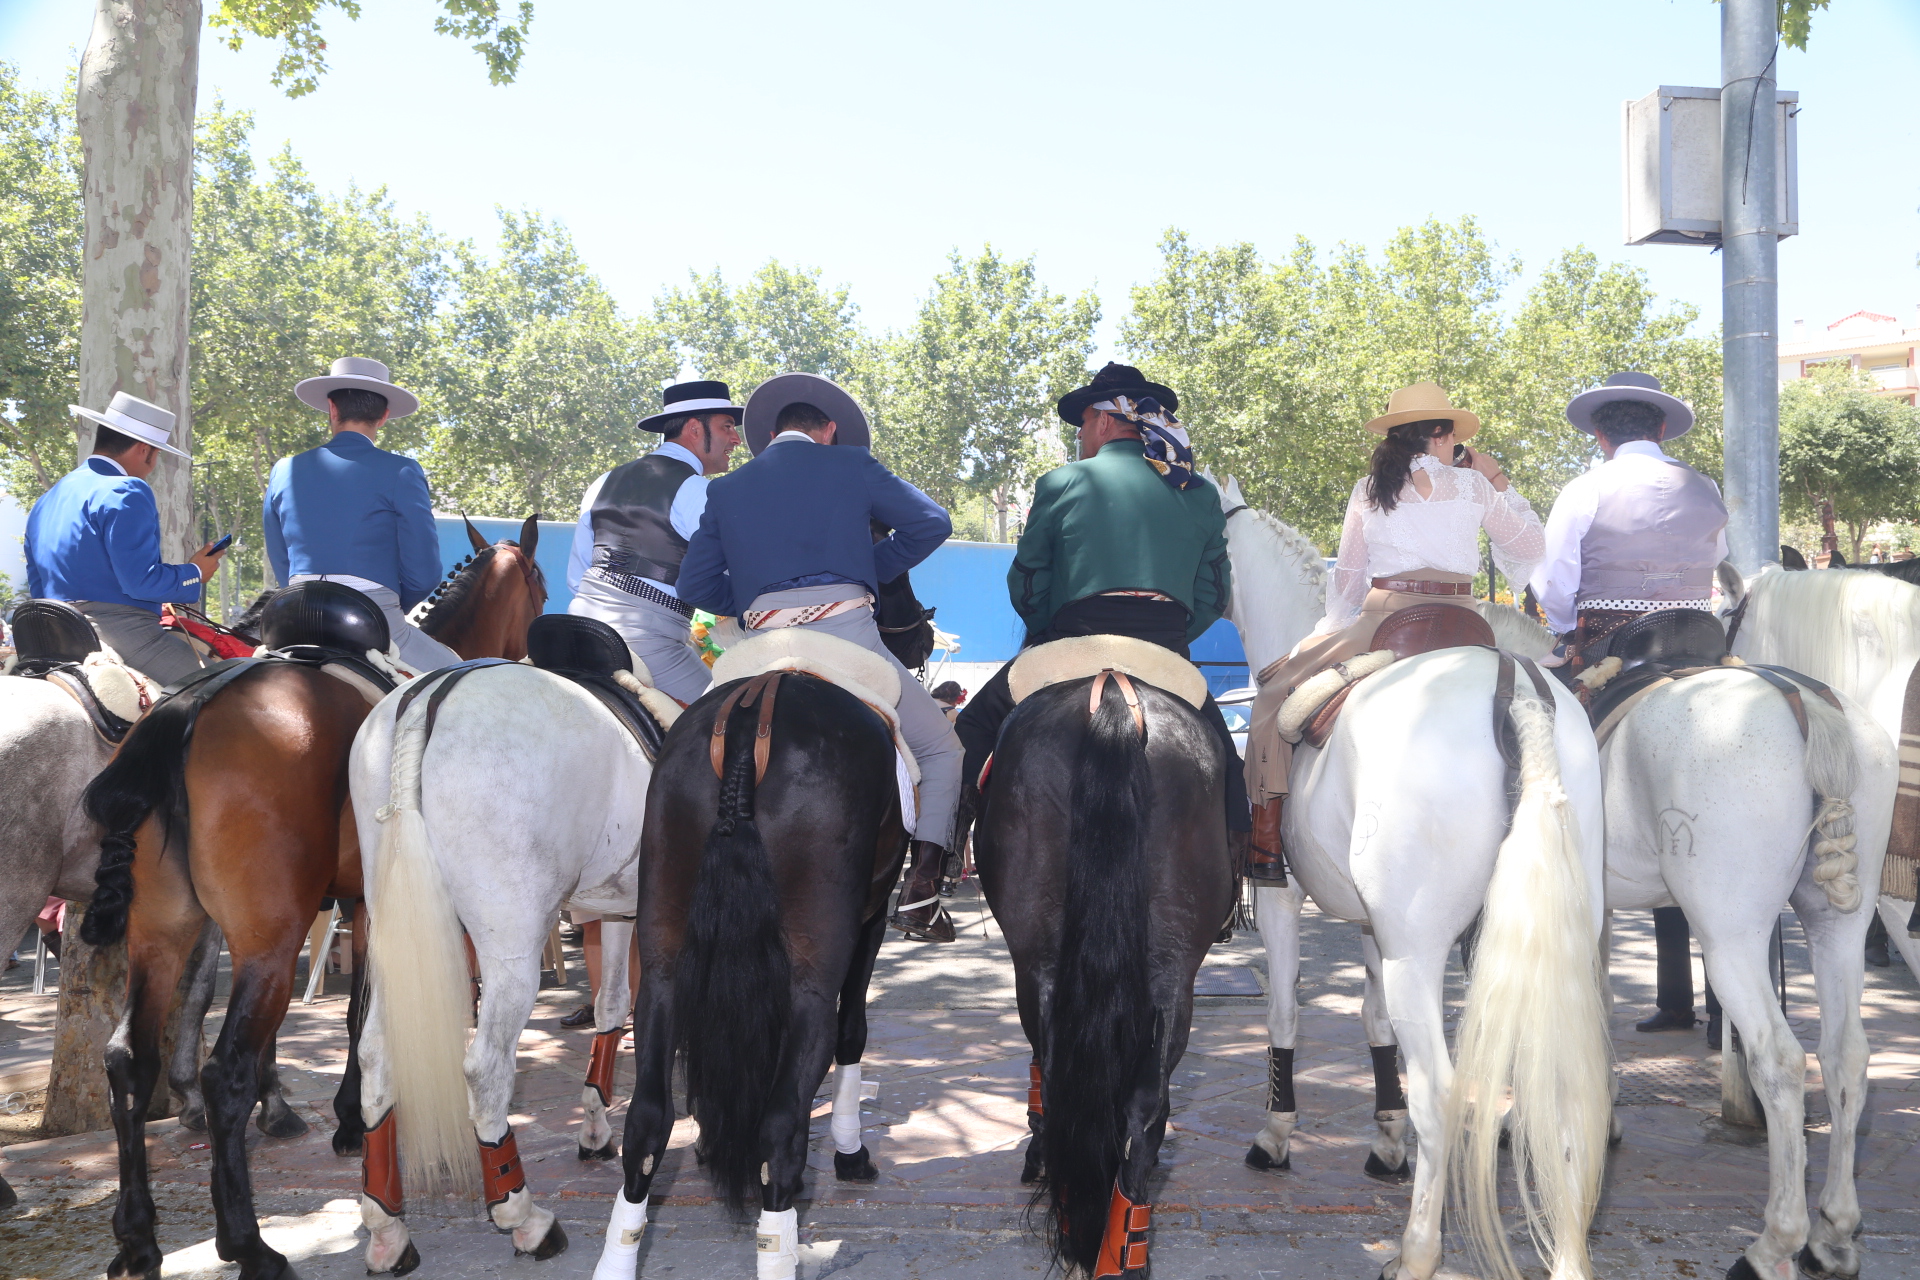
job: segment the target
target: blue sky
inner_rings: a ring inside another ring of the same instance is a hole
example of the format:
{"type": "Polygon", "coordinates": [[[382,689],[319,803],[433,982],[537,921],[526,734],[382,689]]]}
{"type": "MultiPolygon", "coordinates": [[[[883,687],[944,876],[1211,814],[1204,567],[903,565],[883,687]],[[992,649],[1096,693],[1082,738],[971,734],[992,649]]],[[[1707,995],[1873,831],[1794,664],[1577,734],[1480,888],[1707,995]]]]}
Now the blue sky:
{"type": "MultiPolygon", "coordinates": [[[[272,49],[257,41],[237,54],[205,41],[200,98],[254,110],[262,157],[289,141],[324,188],[385,186],[404,211],[425,211],[442,230],[492,243],[495,206],[536,209],[562,220],[624,305],[637,309],[692,268],[741,277],[773,255],[850,286],[870,325],[902,326],[951,247],[1037,254],[1042,276],[1058,290],[1099,289],[1111,329],[1131,285],[1154,276],[1162,230],[1179,225],[1201,244],[1250,239],[1271,256],[1289,252],[1294,236],[1377,245],[1401,224],[1470,213],[1531,269],[1576,242],[1648,270],[1657,289],[1719,319],[1719,259],[1705,250],[1620,244],[1619,105],[1660,85],[1718,83],[1718,7],[1709,0],[1425,0],[1138,3],[736,3],[729,5],[539,0],[523,74],[514,86],[490,87],[478,55],[431,31],[433,0],[367,0],[363,19],[326,18],[332,70],[317,93],[290,102],[268,84],[272,49]]],[[[1801,234],[1781,248],[1782,319],[1823,324],[1862,307],[1911,317],[1920,301],[1920,125],[1911,90],[1920,55],[1920,4],[1912,0],[1840,0],[1816,18],[1810,52],[1781,54],[1780,85],[1800,91],[1801,234]]],[[[0,0],[0,56],[52,87],[89,31],[91,0],[0,0]]]]}

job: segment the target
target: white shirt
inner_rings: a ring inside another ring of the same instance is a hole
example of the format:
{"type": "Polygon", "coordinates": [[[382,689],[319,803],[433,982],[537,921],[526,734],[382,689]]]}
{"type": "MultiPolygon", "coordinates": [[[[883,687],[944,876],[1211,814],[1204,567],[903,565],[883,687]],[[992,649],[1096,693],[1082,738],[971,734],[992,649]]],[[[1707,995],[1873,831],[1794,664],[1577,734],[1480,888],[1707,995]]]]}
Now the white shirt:
{"type": "MultiPolygon", "coordinates": [[[[1559,635],[1572,630],[1577,621],[1575,602],[1580,588],[1583,540],[1594,520],[1602,494],[1647,478],[1671,460],[1655,441],[1637,440],[1619,444],[1612,459],[1569,481],[1555,501],[1545,528],[1545,555],[1530,583],[1550,628],[1559,635]]],[[[1717,557],[1726,559],[1727,543],[1724,528],[1716,540],[1717,557]]]]}
{"type": "MultiPolygon", "coordinates": [[[[670,525],[680,537],[690,540],[698,528],[707,502],[707,487],[711,479],[704,474],[704,465],[696,455],[675,441],[664,442],[649,456],[662,455],[685,463],[694,468],[696,474],[685,481],[677,490],[669,512],[670,525]]],[[[577,591],[582,577],[591,564],[594,538],[590,511],[610,471],[599,476],[584,493],[570,554],[567,576],[569,589],[577,591]]],[[[677,591],[669,585],[643,576],[642,581],[676,599],[677,591]]]]}
{"type": "Polygon", "coordinates": [[[1513,581],[1525,580],[1543,552],[1541,524],[1524,497],[1513,486],[1502,492],[1476,470],[1447,466],[1431,453],[1414,458],[1412,468],[1429,476],[1431,493],[1422,498],[1410,476],[1389,513],[1377,510],[1366,496],[1367,476],[1356,482],[1348,503],[1338,557],[1328,593],[1327,614],[1313,634],[1341,631],[1359,615],[1374,578],[1392,577],[1422,568],[1471,576],[1479,567],[1479,529],[1487,529],[1497,567],[1513,581]]]}
{"type": "Polygon", "coordinates": [[[95,453],[89,455],[89,461],[96,459],[111,467],[120,474],[124,476],[129,475],[124,466],[112,457],[95,453]]]}

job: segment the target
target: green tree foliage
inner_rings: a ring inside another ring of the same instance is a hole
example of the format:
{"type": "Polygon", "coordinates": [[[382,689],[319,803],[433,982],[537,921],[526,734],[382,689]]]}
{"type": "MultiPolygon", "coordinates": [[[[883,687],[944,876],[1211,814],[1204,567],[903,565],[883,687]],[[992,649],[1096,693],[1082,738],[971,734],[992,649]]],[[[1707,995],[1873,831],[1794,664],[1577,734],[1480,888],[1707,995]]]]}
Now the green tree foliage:
{"type": "MultiPolygon", "coordinates": [[[[318,193],[297,159],[285,151],[257,174],[248,144],[251,115],[225,112],[218,103],[198,124],[194,235],[196,246],[190,358],[194,402],[196,511],[209,534],[234,530],[242,535],[229,561],[238,594],[266,581],[266,565],[258,529],[260,501],[274,460],[324,443],[329,434],[326,416],[296,401],[292,389],[299,380],[322,374],[337,355],[371,354],[388,364],[400,383],[421,386],[436,369],[436,314],[449,290],[443,242],[423,220],[400,220],[382,192],[333,198],[318,193]]],[[[382,441],[390,447],[418,447],[436,401],[428,394],[428,413],[392,424],[382,441]]]]}
{"type": "Polygon", "coordinates": [[[439,332],[435,377],[438,409],[422,457],[441,505],[453,509],[524,516],[536,512],[564,520],[576,515],[580,496],[595,475],[640,451],[632,425],[677,363],[661,328],[649,321],[624,319],[598,278],[585,267],[565,229],[534,216],[501,212],[500,256],[485,260],[469,243],[456,246],[452,304],[439,332]]]}
{"type": "Polygon", "coordinates": [[[1831,502],[1837,521],[1845,525],[1851,539],[1850,561],[1859,562],[1862,542],[1870,526],[1887,519],[1910,519],[1920,495],[1920,410],[1875,392],[1873,380],[1840,362],[1816,367],[1808,377],[1788,384],[1781,393],[1780,467],[1782,508],[1791,517],[1817,522],[1822,501],[1831,502]]]}
{"type": "MultiPolygon", "coordinates": [[[[325,54],[327,45],[319,27],[321,12],[331,5],[349,20],[357,20],[361,12],[358,0],[221,0],[208,19],[209,25],[226,31],[225,46],[238,51],[247,35],[280,42],[282,47],[271,81],[293,98],[312,92],[327,69],[325,54]]],[[[496,85],[512,81],[516,76],[534,11],[530,0],[521,0],[512,22],[502,21],[500,0],[438,0],[441,12],[435,16],[434,32],[470,42],[487,64],[490,81],[496,85]]]]}
{"type": "Polygon", "coordinates": [[[16,65],[0,61],[0,400],[18,400],[19,424],[0,419],[0,470],[8,490],[17,495],[37,494],[71,467],[75,438],[68,409],[77,381],[80,305],[81,209],[78,196],[82,158],[74,125],[72,81],[60,95],[23,89],[16,65]]]}
{"type": "Polygon", "coordinates": [[[1640,272],[1602,264],[1584,247],[1567,251],[1540,274],[1512,313],[1503,306],[1522,264],[1499,256],[1472,218],[1399,230],[1376,257],[1360,246],[1343,245],[1324,260],[1309,242],[1298,240],[1286,260],[1268,262],[1248,243],[1198,250],[1178,230],[1167,233],[1160,277],[1134,290],[1133,311],[1122,326],[1122,346],[1153,376],[1175,387],[1202,465],[1238,477],[1249,500],[1273,508],[1331,550],[1352,483],[1362,474],[1375,439],[1363,429],[1396,388],[1430,378],[1485,422],[1476,443],[1499,455],[1525,494],[1542,506],[1594,456],[1589,440],[1568,427],[1562,412],[1570,396],[1623,367],[1653,371],[1700,411],[1702,424],[1682,442],[1691,461],[1718,471],[1718,349],[1709,338],[1687,336],[1698,314],[1681,306],[1660,311],[1640,272]]]}
{"type": "Polygon", "coordinates": [[[951,508],[967,497],[987,497],[993,509],[996,538],[1006,541],[1009,510],[1037,473],[1061,460],[1053,406],[1059,397],[1084,382],[1100,306],[1090,291],[1072,300],[1044,288],[1032,259],[1004,259],[988,245],[970,262],[954,251],[908,332],[894,339],[882,455],[906,477],[951,508]]]}

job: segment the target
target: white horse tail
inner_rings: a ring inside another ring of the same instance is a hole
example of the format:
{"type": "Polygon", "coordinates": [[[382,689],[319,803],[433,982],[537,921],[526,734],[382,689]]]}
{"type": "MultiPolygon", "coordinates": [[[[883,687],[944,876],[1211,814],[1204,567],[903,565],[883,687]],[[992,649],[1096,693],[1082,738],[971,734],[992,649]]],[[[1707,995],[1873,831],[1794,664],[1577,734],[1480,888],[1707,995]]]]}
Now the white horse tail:
{"type": "Polygon", "coordinates": [[[1860,769],[1851,727],[1846,715],[1817,695],[1805,695],[1802,699],[1808,722],[1804,774],[1815,796],[1817,808],[1813,826],[1815,864],[1812,875],[1837,910],[1850,913],[1859,907],[1863,896],[1856,873],[1858,859],[1855,849],[1853,794],[1859,784],[1860,769]]]}
{"type": "Polygon", "coordinates": [[[392,1080],[396,1114],[410,1188],[430,1195],[448,1189],[466,1193],[476,1186],[480,1169],[463,1065],[471,1005],[462,928],[436,864],[421,806],[427,699],[422,698],[394,725],[389,803],[378,811],[382,834],[369,887],[369,961],[375,1005],[392,1080]]]}
{"type": "Polygon", "coordinates": [[[1574,1280],[1591,1276],[1586,1234],[1600,1193],[1610,1121],[1610,1044],[1599,950],[1577,828],[1559,771],[1553,706],[1518,690],[1509,710],[1519,743],[1521,793],[1488,886],[1465,1014],[1457,1038],[1457,1067],[1447,1115],[1452,1180],[1467,1231],[1488,1275],[1520,1280],[1500,1220],[1496,1181],[1503,1102],[1511,1092],[1511,1154],[1523,1207],[1540,1256],[1550,1263],[1552,1280],[1574,1280]]]}

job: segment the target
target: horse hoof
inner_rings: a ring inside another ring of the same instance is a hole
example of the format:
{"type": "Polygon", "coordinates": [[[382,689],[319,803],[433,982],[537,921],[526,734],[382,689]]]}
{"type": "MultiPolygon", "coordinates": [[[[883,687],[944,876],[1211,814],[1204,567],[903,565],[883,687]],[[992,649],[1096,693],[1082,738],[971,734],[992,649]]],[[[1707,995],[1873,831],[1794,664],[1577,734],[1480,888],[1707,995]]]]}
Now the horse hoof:
{"type": "Polygon", "coordinates": [[[152,1263],[140,1267],[130,1256],[127,1249],[123,1248],[116,1255],[108,1267],[106,1274],[115,1280],[121,1277],[139,1276],[141,1280],[161,1280],[161,1266],[157,1248],[149,1250],[154,1256],[152,1263]]]}
{"type": "MultiPolygon", "coordinates": [[[[409,1240],[408,1244],[400,1257],[390,1270],[389,1274],[396,1276],[403,1276],[418,1268],[421,1262],[421,1257],[413,1242],[409,1240]]],[[[369,1270],[368,1275],[379,1274],[369,1270]]]]}
{"type": "Polygon", "coordinates": [[[1762,1280],[1743,1253],[1727,1271],[1726,1280],[1762,1280]]]}
{"type": "Polygon", "coordinates": [[[207,1121],[204,1106],[195,1106],[180,1111],[176,1118],[181,1127],[197,1133],[207,1133],[207,1121]]]}
{"type": "Polygon", "coordinates": [[[560,1222],[556,1219],[539,1244],[531,1251],[516,1250],[516,1256],[528,1256],[537,1261],[543,1261],[553,1258],[566,1250],[568,1241],[560,1222]]]}
{"type": "Polygon", "coordinates": [[[239,1280],[299,1280],[286,1258],[275,1251],[263,1248],[261,1256],[249,1263],[242,1263],[239,1280]]]}
{"type": "Polygon", "coordinates": [[[1044,1177],[1044,1166],[1042,1158],[1036,1153],[1030,1151],[1024,1162],[1020,1180],[1023,1185],[1031,1185],[1042,1181],[1044,1177]]]}
{"type": "Polygon", "coordinates": [[[878,1172],[871,1160],[869,1151],[863,1144],[857,1152],[850,1154],[835,1152],[834,1159],[836,1179],[846,1182],[871,1182],[877,1180],[878,1172]]]}
{"type": "Polygon", "coordinates": [[[1283,1172],[1290,1169],[1290,1151],[1276,1161],[1264,1147],[1255,1142],[1250,1148],[1244,1161],[1247,1167],[1262,1172],[1283,1172]]]}
{"type": "Polygon", "coordinates": [[[615,1159],[618,1153],[614,1139],[610,1136],[605,1144],[597,1148],[590,1148],[582,1144],[577,1145],[577,1156],[580,1161],[605,1161],[615,1159]]]}
{"type": "Polygon", "coordinates": [[[364,1155],[364,1129],[350,1129],[343,1127],[336,1129],[330,1142],[335,1155],[343,1158],[364,1155]]]}
{"type": "Polygon", "coordinates": [[[1841,1271],[1830,1268],[1822,1262],[1809,1243],[1802,1248],[1796,1256],[1796,1262],[1802,1275],[1814,1280],[1852,1280],[1860,1274],[1857,1264],[1852,1271],[1841,1271]]]}
{"type": "Polygon", "coordinates": [[[1370,1151],[1363,1170],[1367,1176],[1383,1182],[1398,1183],[1407,1181],[1411,1176],[1410,1163],[1405,1157],[1397,1168],[1386,1165],[1376,1153],[1370,1151]]]}
{"type": "Polygon", "coordinates": [[[266,1136],[278,1139],[296,1138],[308,1132],[310,1125],[289,1107],[272,1111],[263,1110],[256,1123],[256,1127],[266,1136]]]}
{"type": "Polygon", "coordinates": [[[4,1178],[0,1178],[0,1210],[9,1209],[18,1203],[18,1196],[16,1191],[8,1184],[4,1178]]]}

